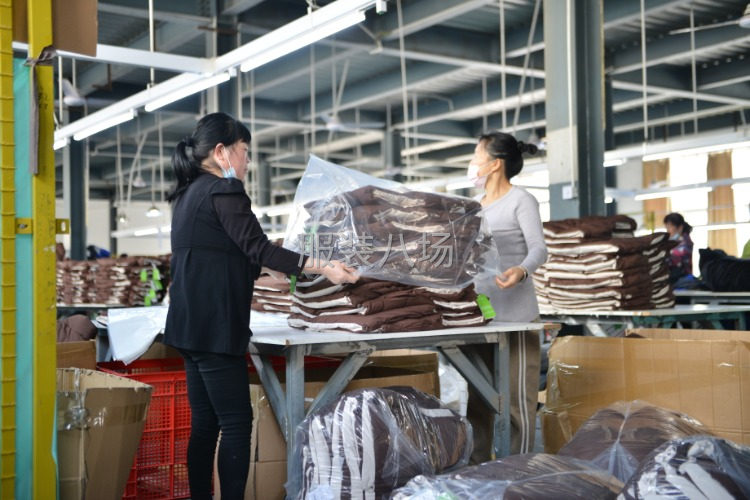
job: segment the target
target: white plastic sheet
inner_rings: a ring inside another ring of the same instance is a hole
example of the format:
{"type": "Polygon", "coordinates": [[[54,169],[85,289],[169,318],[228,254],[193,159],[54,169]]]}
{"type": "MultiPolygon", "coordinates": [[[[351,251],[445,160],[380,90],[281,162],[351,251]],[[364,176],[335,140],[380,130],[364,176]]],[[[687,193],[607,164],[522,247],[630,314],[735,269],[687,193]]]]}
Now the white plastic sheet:
{"type": "Polygon", "coordinates": [[[410,190],[398,183],[373,177],[311,156],[306,170],[298,186],[284,244],[286,248],[309,255],[321,263],[331,260],[342,260],[359,269],[360,275],[417,286],[463,288],[477,279],[500,274],[498,250],[482,214],[481,204],[469,198],[410,190]]]}
{"type": "Polygon", "coordinates": [[[108,334],[113,358],[127,364],[131,363],[145,353],[153,342],[157,335],[163,331],[167,315],[168,307],[160,307],[144,307],[113,309],[109,309],[108,326],[108,334]]]}

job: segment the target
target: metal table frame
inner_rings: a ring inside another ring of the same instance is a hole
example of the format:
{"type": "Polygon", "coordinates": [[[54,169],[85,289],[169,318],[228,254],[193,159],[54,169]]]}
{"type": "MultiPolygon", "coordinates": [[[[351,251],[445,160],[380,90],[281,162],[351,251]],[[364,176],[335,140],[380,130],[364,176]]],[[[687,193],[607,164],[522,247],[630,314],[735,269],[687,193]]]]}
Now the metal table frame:
{"type": "Polygon", "coordinates": [[[287,444],[287,465],[288,493],[294,499],[301,488],[301,455],[294,453],[297,444],[295,430],[305,416],[335,400],[365,362],[368,356],[376,350],[407,348],[437,348],[476,390],[484,402],[495,414],[493,438],[493,449],[496,456],[507,456],[510,450],[510,395],[508,334],[515,332],[540,331],[546,326],[542,323],[496,323],[481,327],[459,328],[420,332],[377,334],[358,334],[306,332],[286,327],[254,327],[250,347],[251,357],[287,444]],[[344,360],[306,411],[304,407],[304,355],[347,354],[344,360]],[[489,367],[477,356],[467,357],[459,347],[472,344],[487,344],[493,346],[493,366],[489,367]],[[270,355],[283,355],[286,359],[286,392],[282,386],[269,360],[270,355]]]}
{"type": "Polygon", "coordinates": [[[624,325],[628,328],[641,327],[664,328],[684,328],[686,324],[696,321],[706,321],[715,329],[725,329],[720,321],[727,320],[735,321],[738,330],[743,330],[747,328],[745,316],[750,310],[750,305],[719,305],[694,304],[690,305],[681,305],[666,309],[622,311],[607,311],[559,309],[542,309],[541,313],[542,319],[572,325],[584,325],[595,336],[607,336],[601,325],[624,325]]]}
{"type": "Polygon", "coordinates": [[[750,304],[750,292],[716,292],[696,290],[675,290],[674,294],[676,298],[689,300],[691,304],[697,304],[701,303],[713,305],[726,304],[750,304]]]}

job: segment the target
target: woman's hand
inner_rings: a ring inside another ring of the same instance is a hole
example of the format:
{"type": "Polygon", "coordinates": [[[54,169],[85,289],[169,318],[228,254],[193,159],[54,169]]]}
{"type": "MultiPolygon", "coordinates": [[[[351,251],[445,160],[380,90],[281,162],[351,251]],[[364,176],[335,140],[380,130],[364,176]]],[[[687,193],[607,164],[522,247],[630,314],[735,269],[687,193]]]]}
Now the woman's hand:
{"type": "Polygon", "coordinates": [[[508,269],[500,275],[495,278],[497,286],[502,289],[507,289],[512,288],[527,277],[526,271],[521,266],[516,266],[508,269]]]}
{"type": "Polygon", "coordinates": [[[304,269],[306,271],[311,273],[324,275],[327,279],[335,284],[346,283],[354,283],[359,279],[359,275],[356,273],[356,269],[341,262],[336,260],[329,261],[315,265],[315,259],[309,259],[304,269]]]}

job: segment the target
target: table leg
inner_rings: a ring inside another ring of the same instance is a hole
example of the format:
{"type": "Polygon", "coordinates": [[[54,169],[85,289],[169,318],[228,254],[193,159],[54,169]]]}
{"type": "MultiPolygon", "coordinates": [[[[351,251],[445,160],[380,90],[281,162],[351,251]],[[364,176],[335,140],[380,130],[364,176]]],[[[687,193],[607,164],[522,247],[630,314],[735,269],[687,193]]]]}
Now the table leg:
{"type": "Polygon", "coordinates": [[[320,408],[335,400],[349,383],[368,358],[374,349],[370,349],[362,351],[353,352],[348,355],[313,401],[307,412],[308,415],[320,408]]]}
{"type": "Polygon", "coordinates": [[[302,471],[301,454],[297,449],[296,429],[304,417],[304,385],[305,381],[304,370],[304,353],[303,346],[295,345],[287,347],[286,354],[286,400],[287,418],[285,432],[287,436],[287,492],[289,497],[296,498],[301,489],[302,471]]]}
{"type": "Polygon", "coordinates": [[[481,371],[470,361],[458,347],[444,347],[438,348],[466,380],[470,384],[474,387],[483,401],[498,414],[501,410],[499,398],[499,394],[493,385],[483,376],[481,371]]]}
{"type": "Polygon", "coordinates": [[[251,359],[255,367],[271,407],[281,430],[284,435],[285,440],[288,440],[287,429],[287,409],[284,390],[273,367],[266,357],[259,354],[251,354],[251,359]]]}
{"type": "Polygon", "coordinates": [[[510,404],[510,359],[508,335],[516,335],[514,333],[501,336],[493,351],[494,357],[493,369],[494,385],[498,390],[500,398],[500,413],[495,415],[494,424],[493,447],[494,458],[504,457],[510,454],[511,439],[510,404]]]}

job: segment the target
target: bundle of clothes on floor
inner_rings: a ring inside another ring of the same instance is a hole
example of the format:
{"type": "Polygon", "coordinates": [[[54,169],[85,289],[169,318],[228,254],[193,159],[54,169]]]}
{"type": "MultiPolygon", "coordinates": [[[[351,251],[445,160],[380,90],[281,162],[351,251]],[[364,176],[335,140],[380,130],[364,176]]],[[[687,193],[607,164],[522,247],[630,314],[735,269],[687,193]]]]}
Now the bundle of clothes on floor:
{"type": "Polygon", "coordinates": [[[481,326],[487,323],[477,303],[477,295],[473,285],[460,289],[448,288],[444,289],[410,285],[389,281],[363,277],[355,284],[334,284],[321,275],[315,278],[304,278],[298,281],[294,292],[291,296],[291,313],[288,318],[289,326],[316,331],[342,331],[356,333],[422,331],[465,326],[481,326]]]}
{"type": "Polygon", "coordinates": [[[423,475],[414,477],[402,487],[394,491],[391,498],[398,500],[414,500],[427,498],[504,499],[589,498],[612,499],[687,499],[750,498],[750,448],[715,436],[711,431],[689,416],[678,412],[654,406],[642,401],[617,402],[591,416],[558,455],[539,453],[510,456],[480,465],[458,469],[442,475],[423,475]]]}
{"type": "Polygon", "coordinates": [[[617,310],[651,309],[672,307],[675,302],[666,261],[670,250],[675,243],[669,240],[667,233],[656,233],[640,237],[632,236],[637,224],[634,220],[624,215],[608,216],[592,216],[544,223],[544,233],[549,255],[549,260],[534,273],[534,281],[540,305],[558,309],[617,310]]]}
{"type": "Polygon", "coordinates": [[[142,257],[134,256],[81,261],[67,260],[57,262],[56,280],[57,290],[57,302],[63,304],[97,304],[135,306],[150,305],[160,302],[165,293],[168,283],[170,255],[153,257],[142,257]]]}

